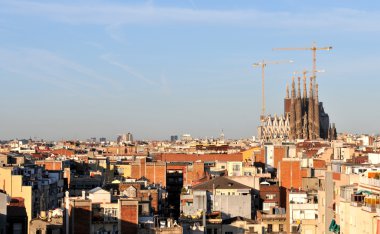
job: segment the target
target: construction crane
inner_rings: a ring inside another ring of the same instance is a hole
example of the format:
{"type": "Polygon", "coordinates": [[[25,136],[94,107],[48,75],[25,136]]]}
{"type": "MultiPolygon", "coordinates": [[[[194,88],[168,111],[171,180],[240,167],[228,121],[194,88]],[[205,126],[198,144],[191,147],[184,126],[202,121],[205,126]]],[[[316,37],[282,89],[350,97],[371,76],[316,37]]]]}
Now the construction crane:
{"type": "MultiPolygon", "coordinates": [[[[304,78],[306,78],[306,74],[310,71],[307,71],[305,68],[302,72],[300,71],[294,71],[293,74],[295,76],[298,74],[303,74],[304,78]]],[[[315,70],[315,73],[323,73],[326,71],[323,69],[321,70],[315,70]]],[[[314,84],[312,85],[315,85],[315,76],[311,78],[314,79],[314,84]]]]}
{"type": "Polygon", "coordinates": [[[329,51],[332,50],[332,46],[324,47],[317,47],[315,42],[314,41],[312,47],[306,48],[275,48],[272,50],[310,50],[312,51],[313,67],[312,74],[314,79],[315,79],[317,70],[316,69],[316,51],[319,50],[325,50],[329,51]]]}
{"type": "Polygon", "coordinates": [[[264,119],[265,115],[265,67],[269,64],[277,64],[286,63],[290,63],[294,62],[292,60],[276,61],[264,61],[264,60],[262,61],[257,63],[253,63],[252,65],[254,68],[257,67],[261,67],[262,71],[262,107],[261,120],[264,119]]]}
{"type": "MultiPolygon", "coordinates": [[[[309,73],[309,71],[307,71],[306,69],[302,71],[295,71],[294,70],[293,75],[302,74],[305,76],[308,72],[309,73]]],[[[314,72],[319,73],[323,73],[326,71],[323,69],[321,70],[317,70],[314,72]]]]}

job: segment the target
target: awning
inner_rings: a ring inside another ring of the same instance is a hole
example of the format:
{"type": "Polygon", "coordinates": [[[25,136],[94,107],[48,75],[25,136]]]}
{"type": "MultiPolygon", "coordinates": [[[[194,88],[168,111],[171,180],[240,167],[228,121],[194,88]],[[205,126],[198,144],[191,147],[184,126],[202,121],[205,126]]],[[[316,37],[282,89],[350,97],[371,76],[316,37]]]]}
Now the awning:
{"type": "Polygon", "coordinates": [[[336,223],[335,219],[332,219],[332,220],[329,227],[329,231],[336,233],[339,233],[340,231],[340,225],[336,224],[336,223]]]}
{"type": "Polygon", "coordinates": [[[354,193],[357,195],[362,194],[366,194],[370,195],[373,193],[371,191],[365,190],[358,190],[358,191],[354,193]]]}
{"type": "Polygon", "coordinates": [[[333,231],[333,230],[336,225],[336,222],[333,218],[332,220],[329,227],[329,231],[333,231]]]}

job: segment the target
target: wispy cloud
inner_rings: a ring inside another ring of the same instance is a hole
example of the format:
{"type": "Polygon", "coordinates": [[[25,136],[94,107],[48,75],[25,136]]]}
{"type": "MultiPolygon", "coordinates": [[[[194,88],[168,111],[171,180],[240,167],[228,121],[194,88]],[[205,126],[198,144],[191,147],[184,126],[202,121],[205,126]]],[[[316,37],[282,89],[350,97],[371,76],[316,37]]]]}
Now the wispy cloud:
{"type": "Polygon", "coordinates": [[[139,80],[149,85],[155,86],[159,88],[164,95],[170,95],[170,89],[168,80],[164,72],[162,72],[159,78],[159,80],[155,80],[148,78],[139,71],[132,67],[118,60],[110,54],[105,54],[99,57],[108,63],[119,68],[128,74],[135,79],[139,80]]]}
{"type": "Polygon", "coordinates": [[[105,27],[105,29],[107,33],[111,38],[117,42],[124,44],[125,44],[126,41],[121,29],[122,29],[122,25],[118,24],[113,24],[105,27]]]}
{"type": "Polygon", "coordinates": [[[8,73],[15,74],[24,79],[31,79],[39,82],[46,83],[60,89],[64,89],[70,92],[78,94],[83,92],[84,88],[96,91],[101,94],[104,90],[104,83],[113,87],[117,87],[116,81],[110,78],[106,78],[90,68],[46,50],[28,48],[18,49],[0,49],[0,68],[8,73]]]}
{"type": "Polygon", "coordinates": [[[104,50],[105,49],[104,46],[99,43],[98,43],[94,41],[85,41],[84,44],[85,44],[100,50],[104,50]]]}
{"type": "Polygon", "coordinates": [[[93,3],[61,4],[45,2],[29,1],[8,1],[6,2],[0,2],[0,12],[7,14],[38,15],[59,21],[75,24],[121,25],[131,24],[188,23],[197,23],[242,25],[257,28],[308,28],[313,27],[314,29],[325,28],[340,30],[369,31],[380,31],[380,25],[376,22],[380,21],[380,12],[376,11],[365,11],[341,8],[329,8],[325,10],[307,10],[299,12],[279,11],[260,11],[255,9],[221,10],[155,6],[152,4],[132,5],[101,3],[93,3]]]}
{"type": "Polygon", "coordinates": [[[160,81],[162,89],[161,89],[163,94],[168,96],[171,94],[171,90],[170,87],[169,82],[165,73],[163,71],[161,74],[160,81]]]}
{"type": "Polygon", "coordinates": [[[122,63],[118,61],[110,55],[109,54],[105,54],[101,56],[101,58],[110,64],[120,68],[121,69],[125,71],[131,76],[134,78],[138,79],[150,85],[157,85],[157,83],[156,82],[152,80],[147,78],[139,72],[137,71],[133,68],[126,64],[122,63]]]}

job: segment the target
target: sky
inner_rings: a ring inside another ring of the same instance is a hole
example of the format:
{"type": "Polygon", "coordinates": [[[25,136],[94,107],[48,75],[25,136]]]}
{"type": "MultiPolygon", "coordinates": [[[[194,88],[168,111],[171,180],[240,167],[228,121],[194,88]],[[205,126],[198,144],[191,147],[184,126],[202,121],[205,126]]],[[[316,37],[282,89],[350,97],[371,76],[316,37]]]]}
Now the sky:
{"type": "Polygon", "coordinates": [[[317,69],[326,71],[317,75],[319,86],[319,98],[324,104],[324,108],[340,132],[378,134],[380,127],[380,112],[378,108],[380,80],[378,75],[380,60],[380,4],[376,1],[327,0],[317,1],[284,0],[270,1],[247,0],[219,1],[214,0],[152,1],[53,1],[49,0],[33,1],[0,1],[0,104],[2,108],[0,119],[0,139],[30,138],[58,140],[65,139],[87,139],[91,137],[106,137],[112,141],[119,134],[131,132],[136,139],[169,139],[171,135],[180,135],[188,133],[195,137],[218,137],[222,130],[227,138],[243,138],[257,135],[261,105],[261,70],[251,67],[253,63],[261,61],[294,60],[291,64],[287,63],[268,65],[266,69],[266,114],[282,114],[286,84],[291,82],[293,71],[312,70],[312,51],[276,51],[272,48],[285,47],[309,48],[314,41],[319,47],[332,46],[332,51],[317,51],[317,69]]]}

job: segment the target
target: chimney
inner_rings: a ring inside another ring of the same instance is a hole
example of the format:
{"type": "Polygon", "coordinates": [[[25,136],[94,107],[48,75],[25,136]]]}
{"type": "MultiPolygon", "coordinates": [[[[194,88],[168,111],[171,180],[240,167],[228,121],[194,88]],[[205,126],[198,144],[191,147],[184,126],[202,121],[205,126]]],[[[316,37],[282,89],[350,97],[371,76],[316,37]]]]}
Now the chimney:
{"type": "Polygon", "coordinates": [[[40,218],[42,219],[46,219],[46,211],[40,211],[40,218]]]}

